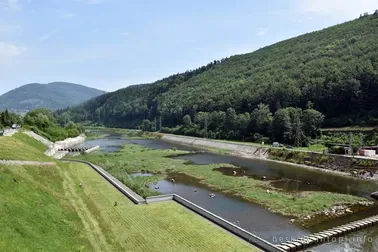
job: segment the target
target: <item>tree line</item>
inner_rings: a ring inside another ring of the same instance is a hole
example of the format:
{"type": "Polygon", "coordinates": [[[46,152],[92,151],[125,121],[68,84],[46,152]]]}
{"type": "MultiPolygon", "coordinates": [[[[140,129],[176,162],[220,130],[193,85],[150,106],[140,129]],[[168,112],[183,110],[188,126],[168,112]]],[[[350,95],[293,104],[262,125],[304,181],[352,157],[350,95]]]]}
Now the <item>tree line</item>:
{"type": "Polygon", "coordinates": [[[153,131],[160,130],[160,132],[201,137],[236,140],[259,142],[272,142],[276,141],[297,146],[307,146],[312,138],[316,138],[320,133],[319,129],[322,124],[324,119],[324,115],[312,108],[310,103],[307,109],[303,110],[299,108],[290,107],[277,110],[273,115],[270,111],[269,106],[265,104],[259,104],[257,108],[250,113],[236,113],[235,109],[229,108],[225,111],[200,112],[193,117],[187,114],[181,119],[181,124],[173,128],[165,127],[159,128],[159,124],[156,120],[152,121],[147,119],[143,120],[140,128],[144,131],[153,131]]]}

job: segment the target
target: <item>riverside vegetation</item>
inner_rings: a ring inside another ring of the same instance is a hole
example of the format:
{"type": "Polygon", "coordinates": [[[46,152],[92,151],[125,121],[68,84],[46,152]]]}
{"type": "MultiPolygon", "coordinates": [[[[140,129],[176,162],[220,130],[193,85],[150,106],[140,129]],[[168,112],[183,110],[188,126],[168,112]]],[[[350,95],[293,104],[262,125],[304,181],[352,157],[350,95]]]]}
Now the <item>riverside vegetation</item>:
{"type": "Polygon", "coordinates": [[[230,194],[239,196],[249,201],[257,203],[273,211],[288,216],[292,216],[299,220],[305,217],[315,215],[322,211],[329,209],[333,206],[341,204],[352,205],[366,200],[359,197],[326,192],[308,192],[292,193],[279,190],[271,186],[269,182],[251,178],[226,176],[215,169],[222,167],[228,167],[228,169],[235,169],[236,167],[226,164],[197,165],[188,163],[184,160],[169,158],[171,157],[189,153],[188,151],[174,150],[154,150],[136,145],[132,144],[126,144],[119,152],[102,154],[95,153],[77,157],[76,158],[87,160],[102,167],[122,182],[142,196],[147,197],[158,193],[148,188],[151,184],[165,178],[170,178],[178,172],[197,179],[205,186],[230,194]],[[154,174],[154,176],[148,176],[134,177],[130,175],[136,172],[149,172],[154,174]]]}

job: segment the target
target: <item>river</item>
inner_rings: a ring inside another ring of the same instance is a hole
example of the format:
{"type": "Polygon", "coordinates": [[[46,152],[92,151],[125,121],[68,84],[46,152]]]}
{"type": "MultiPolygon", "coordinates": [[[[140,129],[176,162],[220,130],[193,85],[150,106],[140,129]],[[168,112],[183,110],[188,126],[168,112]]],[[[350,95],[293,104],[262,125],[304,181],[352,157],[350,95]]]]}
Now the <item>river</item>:
{"type": "MultiPolygon", "coordinates": [[[[156,186],[150,188],[163,193],[175,193],[257,235],[275,244],[280,244],[280,239],[288,239],[295,238],[343,224],[359,219],[378,214],[378,208],[354,214],[305,229],[294,225],[289,218],[273,213],[257,205],[232,195],[214,191],[201,184],[197,180],[184,175],[172,174],[175,179],[174,184],[167,180],[159,181],[156,186]],[[215,193],[214,199],[209,197],[209,193],[215,193]]],[[[317,170],[306,169],[295,166],[262,160],[250,159],[210,153],[193,153],[174,157],[178,159],[184,159],[196,164],[226,163],[241,167],[241,172],[245,175],[255,178],[265,176],[267,180],[271,180],[271,184],[276,187],[291,191],[326,191],[368,197],[372,191],[377,191],[377,182],[342,176],[317,170]]],[[[312,248],[315,251],[378,251],[378,231],[375,226],[346,236],[344,239],[312,248]]],[[[91,140],[81,145],[88,146],[99,145],[102,152],[114,152],[120,149],[123,144],[136,144],[153,149],[170,149],[174,148],[182,150],[197,151],[201,149],[187,146],[165,142],[161,140],[126,140],[114,135],[103,139],[91,140]]],[[[148,176],[149,174],[139,174],[135,176],[148,176]]],[[[221,170],[226,175],[231,175],[221,170]]]]}

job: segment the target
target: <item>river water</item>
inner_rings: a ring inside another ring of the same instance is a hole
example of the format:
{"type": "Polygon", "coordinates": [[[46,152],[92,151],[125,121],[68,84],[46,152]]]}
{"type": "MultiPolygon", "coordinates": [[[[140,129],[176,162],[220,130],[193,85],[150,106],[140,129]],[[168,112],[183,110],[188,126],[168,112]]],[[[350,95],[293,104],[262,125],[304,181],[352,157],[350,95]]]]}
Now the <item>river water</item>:
{"type": "MultiPolygon", "coordinates": [[[[299,237],[370,216],[378,214],[378,209],[372,209],[317,225],[307,229],[295,226],[289,218],[273,213],[257,205],[234,196],[212,190],[194,179],[183,175],[173,174],[169,177],[174,177],[174,184],[167,180],[160,181],[150,188],[163,193],[175,193],[249,231],[275,244],[280,244],[284,240],[299,237]],[[215,193],[214,199],[209,197],[209,193],[215,193]]],[[[174,157],[178,159],[183,159],[195,164],[208,164],[217,163],[232,164],[241,168],[239,173],[254,178],[265,176],[273,186],[290,191],[326,191],[368,197],[372,191],[377,191],[378,186],[376,182],[332,174],[328,172],[324,172],[268,161],[242,158],[224,155],[208,153],[196,153],[174,157]]],[[[313,248],[314,251],[378,251],[378,228],[373,227],[348,235],[342,240],[336,241],[313,248]]],[[[174,148],[182,150],[196,151],[200,149],[187,146],[165,142],[161,140],[125,140],[117,136],[106,137],[108,138],[87,141],[83,146],[90,146],[99,145],[102,152],[113,152],[119,150],[123,144],[136,144],[153,149],[170,149],[174,148]]],[[[149,174],[138,173],[133,176],[149,176],[149,174]]],[[[219,170],[226,175],[231,175],[223,170],[219,170]]]]}

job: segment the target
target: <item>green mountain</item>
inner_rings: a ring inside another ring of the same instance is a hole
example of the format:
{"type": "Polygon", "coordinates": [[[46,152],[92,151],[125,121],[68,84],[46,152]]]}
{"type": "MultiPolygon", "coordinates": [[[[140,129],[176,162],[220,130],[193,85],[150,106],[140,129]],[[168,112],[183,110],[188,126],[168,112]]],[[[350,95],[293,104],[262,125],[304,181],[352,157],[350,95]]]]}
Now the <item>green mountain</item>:
{"type": "Polygon", "coordinates": [[[97,96],[104,94],[106,92],[80,85],[64,82],[54,82],[47,84],[41,84],[35,83],[24,85],[8,92],[0,96],[0,110],[8,109],[13,110],[32,110],[36,108],[47,108],[54,110],[65,108],[69,106],[76,105],[97,96]]]}
{"type": "Polygon", "coordinates": [[[378,125],[378,14],[374,14],[318,31],[306,34],[271,45],[251,53],[229,57],[192,71],[174,75],[151,84],[131,86],[114,92],[105,94],[66,111],[75,121],[90,121],[100,123],[108,126],[135,127],[140,125],[144,118],[153,121],[161,116],[163,127],[173,127],[183,124],[183,116],[188,115],[195,124],[200,112],[225,112],[232,108],[238,114],[250,113],[261,103],[266,104],[273,114],[281,108],[294,107],[304,109],[309,106],[325,115],[324,126],[369,125],[378,125]]]}

